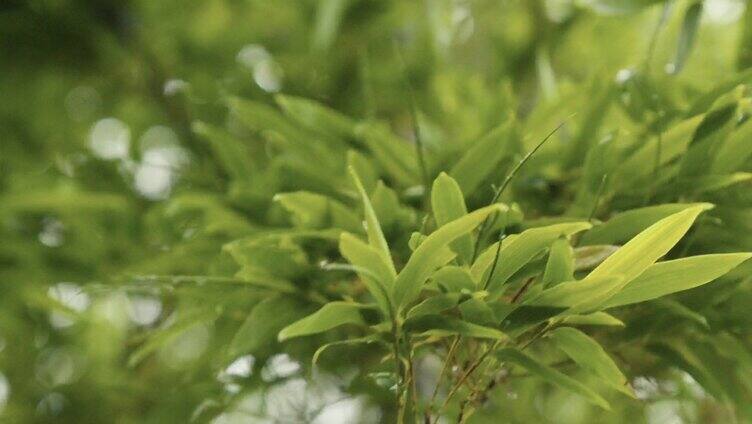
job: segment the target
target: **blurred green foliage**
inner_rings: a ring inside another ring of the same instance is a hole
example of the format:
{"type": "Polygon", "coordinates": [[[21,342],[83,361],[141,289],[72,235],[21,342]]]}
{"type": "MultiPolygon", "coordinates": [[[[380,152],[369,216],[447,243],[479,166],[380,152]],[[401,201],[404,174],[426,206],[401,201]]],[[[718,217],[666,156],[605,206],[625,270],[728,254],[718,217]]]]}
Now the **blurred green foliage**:
{"type": "MultiPolygon", "coordinates": [[[[487,244],[504,231],[510,234],[558,223],[590,221],[595,227],[560,244],[550,244],[504,282],[510,294],[525,293],[525,278],[554,279],[545,267],[551,255],[587,252],[587,246],[621,245],[651,224],[701,201],[714,204],[667,256],[674,259],[692,255],[752,251],[752,145],[749,141],[752,11],[742,0],[503,0],[281,0],[127,0],[7,0],[0,7],[0,420],[14,423],[355,422],[395,422],[394,375],[378,344],[335,346],[312,367],[311,358],[321,344],[365,334],[350,325],[325,334],[277,342],[278,331],[330,301],[369,299],[365,282],[346,267],[337,242],[343,230],[365,239],[362,207],[345,167],[358,171],[399,271],[422,240],[453,217],[431,216],[430,184],[444,171],[457,180],[470,212],[489,204],[496,189],[519,159],[562,122],[561,128],[520,170],[500,199],[511,208],[488,232],[487,244]]],[[[587,371],[568,362],[561,370],[609,401],[610,411],[591,406],[584,398],[516,369],[479,402],[472,422],[745,422],[752,419],[752,281],[749,260],[714,283],[662,299],[610,309],[608,318],[582,328],[606,349],[635,389],[637,400],[607,389],[587,371]]],[[[434,339],[419,352],[417,388],[429,397],[447,347],[434,339]]],[[[563,359],[547,337],[526,352],[551,365],[563,359]]],[[[367,310],[350,318],[372,324],[379,320],[367,310]]],[[[445,411],[452,420],[460,407],[454,401],[445,411]]]]}

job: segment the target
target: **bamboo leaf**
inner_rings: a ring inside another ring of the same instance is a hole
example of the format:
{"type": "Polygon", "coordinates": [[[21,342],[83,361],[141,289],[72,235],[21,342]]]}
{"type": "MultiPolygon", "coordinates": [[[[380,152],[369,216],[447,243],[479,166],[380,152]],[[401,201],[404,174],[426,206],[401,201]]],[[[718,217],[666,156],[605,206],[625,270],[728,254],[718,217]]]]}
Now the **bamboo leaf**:
{"type": "Polygon", "coordinates": [[[434,336],[443,337],[453,335],[461,335],[465,337],[478,338],[496,340],[505,340],[508,338],[504,333],[497,329],[471,323],[457,318],[438,315],[424,315],[405,322],[405,329],[410,332],[421,336],[434,336]]]}
{"type": "Polygon", "coordinates": [[[606,303],[606,307],[612,307],[626,305],[646,301],[696,287],[705,284],[718,278],[748,259],[752,257],[751,253],[734,253],[730,254],[716,254],[696,256],[657,263],[650,266],[640,275],[624,287],[622,291],[617,294],[606,303]]]}
{"type": "Polygon", "coordinates": [[[434,270],[445,263],[446,256],[441,253],[449,243],[470,232],[491,214],[502,212],[507,209],[505,205],[495,204],[475,211],[448,223],[438,229],[428,236],[415,250],[405,266],[397,277],[394,288],[394,297],[396,305],[400,309],[414,300],[420,292],[423,285],[434,270]]]}
{"type": "Polygon", "coordinates": [[[574,252],[569,242],[566,238],[560,238],[553,242],[551,246],[548,259],[542,280],[542,284],[546,286],[574,279],[574,268],[575,264],[574,257],[574,252]]]}
{"type": "Polygon", "coordinates": [[[568,327],[559,327],[549,332],[548,335],[553,341],[557,347],[563,351],[576,363],[581,367],[591,372],[601,378],[611,387],[631,397],[635,397],[633,390],[630,387],[627,379],[599,343],[584,333],[574,328],[568,327]]]}
{"type": "Polygon", "coordinates": [[[349,233],[343,233],[340,239],[339,248],[342,255],[358,270],[358,274],[379,306],[386,317],[391,317],[391,312],[389,294],[394,283],[394,275],[392,270],[378,250],[374,247],[367,244],[349,233]]]}
{"type": "Polygon", "coordinates": [[[391,254],[374,209],[368,196],[354,168],[349,168],[349,173],[363,204],[365,219],[366,231],[368,236],[369,244],[376,248],[381,256],[383,261],[387,263],[391,274],[396,277],[396,271],[391,258],[391,254]]]}
{"type": "Polygon", "coordinates": [[[306,304],[288,295],[277,295],[265,299],[255,305],[248,316],[233,337],[228,348],[228,356],[233,358],[245,354],[256,354],[259,350],[267,348],[274,343],[280,330],[301,317],[309,310],[306,304]]]}
{"type": "Polygon", "coordinates": [[[577,394],[581,396],[590,402],[606,410],[610,410],[610,406],[608,402],[599,395],[581,383],[549,366],[543,364],[526,354],[515,348],[504,348],[497,352],[497,356],[500,360],[513,363],[523,368],[546,381],[577,394]]]}
{"type": "Polygon", "coordinates": [[[699,204],[664,218],[643,231],[606,259],[588,275],[588,279],[613,275],[623,276],[625,285],[639,275],[648,267],[668,252],[685,234],[700,213],[711,208],[712,204],[699,204]]]}
{"type": "MultiPolygon", "coordinates": [[[[511,236],[503,240],[500,255],[503,259],[498,261],[492,279],[489,283],[488,290],[492,293],[499,292],[503,284],[533,258],[559,238],[568,236],[590,228],[591,224],[584,222],[573,222],[529,229],[517,235],[511,236]]],[[[484,252],[480,254],[471,268],[471,272],[475,281],[485,281],[490,272],[494,257],[498,246],[498,242],[488,247],[484,252]]]]}
{"type": "Polygon", "coordinates": [[[482,182],[486,180],[504,157],[510,155],[509,144],[514,132],[514,121],[510,119],[492,130],[475,143],[470,148],[449,171],[449,175],[455,179],[462,192],[469,196],[475,192],[482,182]]]}
{"type": "MultiPolygon", "coordinates": [[[[436,221],[437,226],[440,227],[467,214],[467,210],[462,192],[459,186],[455,180],[447,174],[442,172],[434,181],[431,193],[431,201],[433,214],[436,221]]],[[[470,261],[473,253],[473,237],[469,234],[465,234],[450,244],[464,264],[470,261]]]]}
{"type": "Polygon", "coordinates": [[[314,313],[291,324],[281,330],[278,335],[278,340],[281,342],[291,338],[321,333],[345,324],[367,325],[361,313],[362,310],[371,308],[373,306],[341,301],[336,301],[328,303],[314,313]]]}

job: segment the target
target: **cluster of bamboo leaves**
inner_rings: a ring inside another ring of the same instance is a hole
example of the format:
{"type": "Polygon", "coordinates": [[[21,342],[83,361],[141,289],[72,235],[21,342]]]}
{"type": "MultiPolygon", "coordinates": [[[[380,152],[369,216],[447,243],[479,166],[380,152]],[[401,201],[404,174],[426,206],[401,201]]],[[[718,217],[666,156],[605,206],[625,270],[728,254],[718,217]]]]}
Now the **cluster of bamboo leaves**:
{"type": "MultiPolygon", "coordinates": [[[[281,343],[338,329],[341,338],[321,345],[309,358],[315,363],[331,349],[348,349],[362,343],[383,356],[369,373],[394,392],[396,420],[434,420],[451,411],[460,422],[469,418],[501,380],[522,370],[579,395],[605,410],[611,407],[603,394],[532,353],[537,348],[560,350],[568,360],[612,389],[634,398],[629,382],[609,352],[589,333],[600,327],[617,328],[625,325],[612,311],[635,310],[630,305],[646,302],[654,307],[639,310],[645,318],[651,313],[708,324],[705,318],[680,303],[660,298],[706,284],[728,273],[750,257],[750,253],[687,254],[693,243],[684,236],[715,207],[702,201],[704,193],[719,191],[750,179],[742,170],[750,152],[745,142],[749,124],[740,110],[746,101],[742,89],[735,86],[748,77],[743,74],[701,97],[685,111],[676,111],[674,119],[650,122],[658,128],[624,137],[614,134],[595,144],[578,138],[541,151],[542,157],[560,157],[559,167],[581,167],[566,212],[557,218],[524,220],[524,208],[503,193],[517,172],[536,165],[534,151],[544,145],[542,141],[522,158],[519,125],[511,118],[454,157],[437,161],[438,152],[407,144],[376,123],[357,122],[306,99],[278,97],[282,113],[267,106],[240,99],[228,100],[232,118],[263,134],[279,149],[269,167],[301,183],[295,191],[282,191],[272,199],[287,213],[291,228],[259,231],[224,246],[240,266],[236,279],[277,293],[256,304],[228,347],[231,357],[259,350],[274,339],[281,343]],[[417,393],[416,364],[425,355],[438,355],[444,363],[433,394],[417,393]],[[468,212],[466,197],[480,206],[468,212]],[[422,184],[422,178],[437,175],[431,184],[422,184]],[[326,245],[338,245],[338,253],[322,248],[326,245]],[[499,178],[499,168],[506,169],[506,179],[499,178]],[[609,216],[601,223],[594,214],[609,216]],[[571,152],[586,151],[584,159],[571,152]]],[[[652,330],[644,328],[644,348],[699,380],[713,384],[705,388],[720,398],[743,402],[749,391],[731,392],[718,374],[693,351],[693,342],[673,339],[652,340],[652,330]]],[[[205,135],[226,168],[242,185],[242,177],[253,178],[251,165],[242,162],[243,143],[204,123],[195,129],[205,135]]],[[[722,334],[727,342],[744,344],[729,334],[722,334]]],[[[592,111],[579,131],[588,132],[592,111]]],[[[250,188],[237,186],[234,196],[250,188]]]]}
{"type": "MultiPolygon", "coordinates": [[[[249,5],[246,17],[272,41],[286,40],[284,92],[313,94],[319,100],[267,93],[240,83],[251,78],[240,70],[225,79],[221,88],[199,85],[228,70],[208,71],[210,64],[179,69],[197,90],[165,103],[173,116],[180,100],[189,104],[173,124],[193,156],[172,197],[150,205],[132,194],[117,165],[95,160],[71,160],[50,147],[58,173],[37,173],[38,153],[12,134],[0,152],[17,160],[1,176],[0,277],[5,281],[3,327],[2,371],[11,379],[13,405],[5,411],[10,418],[35,416],[34,405],[48,390],[35,383],[35,367],[53,346],[86,352],[92,371],[65,394],[91,416],[107,417],[127,403],[165,421],[171,407],[201,423],[243,406],[243,396],[284,382],[256,372],[231,381],[243,387],[238,394],[217,376],[232,361],[252,354],[260,370],[281,352],[300,362],[307,378],[322,370],[334,374],[356,373],[345,391],[364,394],[381,407],[383,421],[542,420],[537,403],[556,396],[565,403],[590,402],[579,421],[624,421],[638,416],[661,395],[647,396],[631,384],[646,378],[704,390],[701,394],[667,390],[669,395],[721,415],[719,420],[752,420],[752,316],[752,260],[752,200],[749,44],[750,24],[745,25],[737,72],[713,82],[701,78],[690,61],[703,9],[702,1],[584,1],[570,18],[556,23],[543,18],[541,2],[506,4],[503,15],[535,21],[527,48],[508,25],[498,25],[498,7],[478,1],[475,24],[498,32],[483,34],[504,54],[470,70],[445,65],[450,49],[441,44],[440,30],[454,3],[446,1],[402,59],[373,45],[388,45],[393,34],[373,28],[398,28],[412,7],[405,2],[317,1],[315,49],[308,53],[309,32],[289,30],[305,23],[306,8],[287,4],[274,23],[249,5]],[[593,56],[622,64],[622,50],[600,48],[589,22],[591,9],[608,13],[663,9],[654,40],[672,5],[681,17],[669,74],[649,67],[654,39],[645,63],[613,74],[578,71],[593,56]],[[115,292],[160,297],[164,312],[154,325],[132,330],[108,327],[102,310],[117,309],[108,303],[83,313],[73,310],[27,282],[80,282],[92,299],[115,292]],[[188,371],[170,368],[165,350],[197,329],[211,328],[210,348],[188,371]],[[56,250],[37,242],[36,226],[51,216],[65,224],[65,245],[56,250]],[[589,48],[561,47],[569,31],[582,21],[585,35],[589,48]],[[49,313],[60,314],[87,324],[44,331],[49,313]],[[430,60],[420,55],[426,43],[435,46],[430,60]],[[326,70],[347,80],[318,78],[326,70]],[[115,277],[84,284],[90,275],[115,277]],[[540,93],[529,89],[531,79],[540,82],[540,93]]],[[[125,110],[150,123],[155,111],[134,100],[125,110]]],[[[190,44],[195,19],[186,13],[177,45],[190,44]]],[[[148,48],[135,43],[137,60],[149,60],[148,48]]],[[[217,43],[226,44],[227,28],[214,29],[217,43]]],[[[156,72],[162,66],[133,61],[156,72]]],[[[41,94],[55,85],[39,84],[41,94]]]]}

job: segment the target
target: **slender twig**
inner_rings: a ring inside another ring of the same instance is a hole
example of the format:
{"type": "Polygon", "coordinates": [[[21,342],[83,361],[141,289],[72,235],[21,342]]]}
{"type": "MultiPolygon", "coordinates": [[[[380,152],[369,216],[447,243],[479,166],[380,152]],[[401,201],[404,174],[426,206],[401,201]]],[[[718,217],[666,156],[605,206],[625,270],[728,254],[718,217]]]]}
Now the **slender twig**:
{"type": "Polygon", "coordinates": [[[485,281],[482,287],[483,291],[487,289],[495,273],[497,267],[498,261],[500,257],[502,245],[503,240],[506,238],[506,234],[502,233],[499,238],[497,248],[492,266],[488,276],[485,281]]]}
{"type": "Polygon", "coordinates": [[[600,204],[600,200],[603,194],[606,185],[608,174],[604,174],[599,185],[590,213],[589,213],[587,221],[590,222],[593,220],[600,204]]]}
{"type": "MultiPolygon", "coordinates": [[[[495,192],[490,204],[495,204],[503,193],[514,177],[524,164],[567,122],[563,121],[540,141],[537,145],[524,156],[507,175],[499,188],[495,192]]],[[[489,226],[490,217],[487,217],[481,225],[474,249],[472,260],[476,259],[479,252],[479,247],[482,243],[483,237],[489,226]]],[[[568,119],[575,115],[574,114],[567,118],[568,119]]]]}
{"type": "Polygon", "coordinates": [[[535,278],[531,277],[527,279],[527,280],[514,295],[511,300],[512,304],[516,303],[527,290],[531,284],[534,280],[534,279],[535,278]]]}
{"type": "Polygon", "coordinates": [[[427,204],[430,183],[425,158],[425,153],[420,131],[420,127],[417,110],[417,104],[412,85],[409,80],[407,72],[407,66],[399,47],[395,41],[394,46],[396,54],[401,64],[403,77],[408,99],[411,118],[413,122],[412,127],[413,136],[415,144],[417,160],[421,178],[424,189],[424,204],[427,204]]]}
{"type": "Polygon", "coordinates": [[[430,424],[430,419],[434,403],[440,387],[443,378],[450,366],[454,353],[458,346],[461,338],[458,334],[454,339],[448,350],[441,370],[439,374],[432,394],[427,406],[425,413],[425,421],[430,424]]]}

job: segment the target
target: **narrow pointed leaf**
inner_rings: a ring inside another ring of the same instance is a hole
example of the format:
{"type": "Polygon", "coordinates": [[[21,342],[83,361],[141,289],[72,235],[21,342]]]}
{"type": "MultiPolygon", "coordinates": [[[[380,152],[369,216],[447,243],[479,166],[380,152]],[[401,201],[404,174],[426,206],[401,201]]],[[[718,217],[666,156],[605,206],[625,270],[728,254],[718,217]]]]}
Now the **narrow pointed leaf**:
{"type": "MultiPolygon", "coordinates": [[[[590,228],[591,224],[584,222],[558,224],[529,229],[515,236],[507,237],[502,243],[500,255],[501,260],[497,262],[496,269],[493,273],[493,277],[488,286],[488,290],[493,293],[497,292],[506,281],[532,259],[556,240],[590,228]]],[[[473,278],[477,281],[485,281],[491,270],[498,244],[498,242],[488,247],[484,252],[480,254],[471,268],[473,278]]]]}
{"type": "Polygon", "coordinates": [[[278,340],[283,341],[291,338],[321,333],[345,324],[367,325],[361,313],[363,309],[371,308],[373,306],[341,301],[335,301],[327,304],[314,313],[291,324],[280,331],[278,335],[278,340]]]}
{"type": "Polygon", "coordinates": [[[657,298],[681,291],[690,289],[710,282],[725,274],[752,256],[750,253],[733,253],[731,254],[716,254],[696,256],[656,263],[647,268],[644,272],[628,284],[625,288],[606,303],[606,307],[613,307],[641,302],[657,298]]]}
{"type": "MultiPolygon", "coordinates": [[[[436,221],[437,226],[440,227],[467,214],[467,210],[462,192],[457,182],[448,175],[442,172],[434,181],[431,193],[431,202],[433,214],[436,221]]],[[[459,258],[464,262],[470,261],[473,253],[473,239],[471,234],[466,234],[451,243],[452,249],[457,253],[459,258]]]]}
{"type": "Polygon", "coordinates": [[[339,248],[342,255],[357,269],[361,269],[368,272],[358,272],[361,279],[366,285],[370,293],[376,301],[385,316],[391,316],[391,311],[389,293],[394,282],[395,277],[388,263],[384,261],[383,257],[376,248],[367,244],[349,233],[343,233],[340,239],[339,248]]]}
{"type": "Polygon", "coordinates": [[[664,218],[643,231],[610,256],[590,273],[588,279],[610,275],[620,275],[624,277],[625,283],[629,282],[639,275],[648,267],[666,254],[686,233],[699,214],[713,206],[709,204],[700,204],[664,218]]]}
{"type": "Polygon", "coordinates": [[[435,269],[444,264],[446,257],[440,253],[448,248],[446,246],[458,238],[470,232],[491,214],[505,211],[506,205],[496,204],[477,210],[447,224],[438,229],[428,236],[417,248],[413,253],[405,266],[399,274],[395,282],[394,293],[395,303],[400,309],[414,300],[420,292],[423,285],[435,269]]]}
{"type": "Polygon", "coordinates": [[[355,186],[361,198],[364,209],[366,227],[366,231],[368,236],[369,244],[375,247],[379,251],[382,258],[388,265],[391,274],[396,275],[396,271],[391,258],[391,254],[374,209],[368,196],[357,174],[353,168],[349,168],[349,172],[355,186]]]}
{"type": "Polygon", "coordinates": [[[543,364],[526,354],[515,348],[503,348],[496,355],[501,361],[510,362],[522,367],[531,373],[547,381],[581,396],[590,402],[606,410],[610,410],[610,405],[606,400],[589,388],[576,380],[562,373],[547,365],[543,364]]]}
{"type": "Polygon", "coordinates": [[[574,328],[568,327],[560,327],[548,333],[548,337],[552,339],[556,346],[563,351],[576,363],[581,367],[591,372],[599,377],[603,380],[611,387],[626,394],[631,397],[635,396],[625,376],[599,343],[584,333],[574,328]]]}

